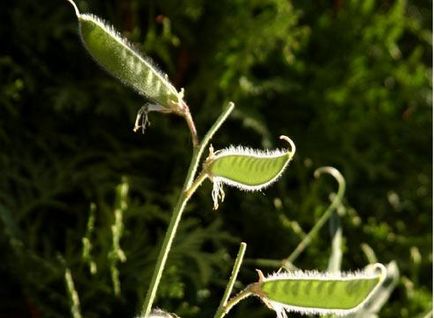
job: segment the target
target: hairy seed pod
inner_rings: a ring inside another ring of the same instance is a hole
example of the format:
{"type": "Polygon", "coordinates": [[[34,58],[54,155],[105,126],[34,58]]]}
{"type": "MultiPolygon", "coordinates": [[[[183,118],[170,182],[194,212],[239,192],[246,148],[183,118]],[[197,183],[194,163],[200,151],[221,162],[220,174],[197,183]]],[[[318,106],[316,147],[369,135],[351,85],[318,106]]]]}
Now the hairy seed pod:
{"type": "Polygon", "coordinates": [[[90,14],[81,14],[75,4],[72,0],[68,0],[74,7],[79,23],[79,29],[81,38],[84,45],[90,54],[95,60],[98,63],[111,74],[141,94],[153,100],[162,106],[168,111],[178,111],[183,103],[183,93],[177,91],[173,85],[168,81],[167,76],[157,69],[150,61],[139,54],[128,41],[119,34],[115,29],[104,22],[99,18],[90,14]]]}
{"type": "Polygon", "coordinates": [[[287,142],[291,145],[291,150],[285,150],[263,151],[242,147],[231,147],[214,152],[211,152],[205,164],[205,169],[208,176],[213,183],[213,192],[214,208],[217,208],[219,200],[223,201],[224,193],[221,185],[226,184],[247,191],[257,191],[267,187],[279,179],[283,172],[294,155],[296,149],[292,140],[285,136],[279,137],[287,142]]]}
{"type": "Polygon", "coordinates": [[[328,314],[345,315],[356,311],[362,307],[383,281],[386,275],[386,268],[381,264],[371,265],[363,271],[352,273],[322,273],[311,271],[299,271],[284,273],[276,273],[266,278],[261,274],[259,282],[252,285],[251,289],[254,294],[262,299],[267,306],[276,311],[278,318],[286,318],[286,312],[297,312],[305,314],[328,314]]]}

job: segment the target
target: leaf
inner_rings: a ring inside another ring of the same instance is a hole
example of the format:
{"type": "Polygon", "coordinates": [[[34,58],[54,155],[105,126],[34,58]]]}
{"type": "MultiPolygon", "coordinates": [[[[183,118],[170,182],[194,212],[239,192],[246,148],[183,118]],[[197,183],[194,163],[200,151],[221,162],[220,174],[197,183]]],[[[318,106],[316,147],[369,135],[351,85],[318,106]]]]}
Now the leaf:
{"type": "Polygon", "coordinates": [[[285,169],[295,153],[296,148],[292,140],[285,136],[279,137],[287,142],[291,145],[291,150],[284,150],[264,151],[256,150],[239,146],[237,147],[231,147],[215,152],[211,151],[210,155],[205,162],[205,170],[207,175],[213,183],[213,191],[214,209],[218,208],[218,200],[223,201],[224,197],[222,186],[224,184],[230,185],[246,191],[255,191],[263,189],[267,187],[279,179],[285,169]]]}
{"type": "Polygon", "coordinates": [[[261,298],[268,307],[276,311],[277,317],[281,318],[286,317],[286,312],[297,312],[305,314],[335,314],[342,315],[351,313],[357,311],[370,297],[374,293],[384,280],[386,271],[385,267],[381,264],[369,265],[366,270],[362,272],[350,273],[324,273],[305,271],[300,271],[284,273],[276,273],[266,278],[260,272],[260,278],[259,282],[252,285],[250,289],[253,293],[261,298]]]}
{"type": "Polygon", "coordinates": [[[94,59],[111,74],[141,94],[146,96],[160,104],[168,111],[180,111],[183,104],[183,92],[178,92],[172,84],[168,81],[167,76],[160,71],[148,60],[139,54],[128,41],[119,34],[113,27],[108,25],[98,17],[90,14],[81,14],[75,4],[72,0],[68,0],[74,7],[79,23],[79,27],[80,35],[84,45],[94,59]]]}

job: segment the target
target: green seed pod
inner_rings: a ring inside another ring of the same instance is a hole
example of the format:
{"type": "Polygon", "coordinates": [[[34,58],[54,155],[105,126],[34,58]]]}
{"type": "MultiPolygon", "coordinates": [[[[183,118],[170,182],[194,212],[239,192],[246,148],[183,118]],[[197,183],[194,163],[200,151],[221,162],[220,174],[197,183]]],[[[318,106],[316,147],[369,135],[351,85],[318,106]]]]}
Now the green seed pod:
{"type": "Polygon", "coordinates": [[[103,22],[100,18],[90,14],[81,14],[75,4],[72,0],[68,0],[74,7],[79,23],[79,29],[81,38],[84,45],[92,57],[104,68],[111,74],[141,94],[146,96],[161,105],[167,111],[179,111],[183,104],[183,92],[178,92],[172,84],[168,81],[167,76],[160,71],[148,60],[139,54],[128,41],[124,38],[112,27],[103,22]]]}
{"type": "Polygon", "coordinates": [[[261,298],[268,307],[276,311],[278,318],[286,318],[286,312],[297,312],[305,314],[329,314],[344,315],[355,312],[362,307],[384,280],[386,273],[385,267],[381,264],[375,264],[368,267],[365,271],[352,273],[324,273],[300,271],[285,273],[276,273],[266,278],[261,273],[259,282],[251,285],[250,290],[257,296],[261,298]]]}
{"type": "Polygon", "coordinates": [[[291,150],[285,150],[263,151],[242,147],[231,147],[214,152],[211,152],[205,164],[205,170],[208,176],[213,183],[213,191],[212,195],[214,202],[214,209],[218,208],[218,201],[224,199],[224,193],[222,187],[223,184],[234,186],[242,190],[249,191],[257,191],[267,187],[279,179],[285,169],[295,153],[296,148],[292,140],[285,136],[279,137],[287,142],[291,145],[291,150]]]}

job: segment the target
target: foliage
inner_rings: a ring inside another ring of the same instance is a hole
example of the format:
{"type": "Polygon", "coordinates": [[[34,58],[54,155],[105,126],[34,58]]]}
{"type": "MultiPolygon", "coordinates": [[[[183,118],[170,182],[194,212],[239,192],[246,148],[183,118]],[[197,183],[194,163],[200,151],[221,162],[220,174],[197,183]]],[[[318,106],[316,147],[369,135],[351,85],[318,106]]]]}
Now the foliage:
{"type": "MultiPolygon", "coordinates": [[[[270,147],[276,136],[287,133],[299,147],[290,173],[264,195],[229,192],[218,214],[211,213],[210,186],[205,184],[193,199],[182,224],[160,289],[158,304],[184,317],[211,316],[218,304],[237,243],[241,238],[249,243],[247,258],[284,259],[315,223],[327,204],[326,194],[332,191],[324,181],[312,182],[311,175],[315,168],[326,164],[338,167],[347,179],[347,202],[342,220],[344,249],[343,268],[358,268],[367,262],[360,245],[370,246],[379,262],[397,261],[402,276],[397,289],[382,310],[380,317],[415,317],[431,308],[432,286],[431,117],[431,8],[424,2],[295,1],[291,4],[284,0],[248,1],[189,1],[180,6],[178,0],[152,1],[81,1],[79,6],[111,21],[166,70],[178,89],[184,87],[198,127],[208,128],[219,112],[224,100],[235,100],[239,109],[214,140],[215,146],[238,143],[270,147]]],[[[83,317],[132,317],[143,298],[167,222],[187,166],[189,135],[180,119],[150,115],[151,125],[144,136],[132,133],[135,115],[143,100],[99,69],[80,46],[74,14],[67,2],[19,0],[2,5],[0,35],[5,45],[0,55],[0,256],[2,260],[0,267],[0,315],[20,317],[67,317],[70,306],[64,280],[65,264],[71,272],[80,300],[83,317]],[[128,207],[123,214],[124,230],[120,244],[128,260],[118,263],[121,297],[114,296],[109,258],[112,242],[116,188],[123,175],[129,182],[128,207]],[[88,261],[82,258],[82,238],[86,235],[90,202],[96,205],[91,255],[98,273],[89,273],[88,261]]],[[[330,239],[315,240],[296,263],[303,268],[327,268],[330,239]]],[[[248,302],[232,313],[234,317],[249,317],[273,315],[259,308],[253,315],[254,302],[248,302]]],[[[241,281],[252,281],[254,265],[241,272],[241,281]]]]}

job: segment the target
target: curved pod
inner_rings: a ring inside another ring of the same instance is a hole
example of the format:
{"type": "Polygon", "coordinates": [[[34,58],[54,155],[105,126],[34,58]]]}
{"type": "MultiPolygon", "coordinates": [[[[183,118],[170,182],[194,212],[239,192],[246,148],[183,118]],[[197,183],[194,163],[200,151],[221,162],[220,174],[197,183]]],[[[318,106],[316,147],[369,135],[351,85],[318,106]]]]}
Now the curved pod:
{"type": "Polygon", "coordinates": [[[212,151],[205,164],[205,171],[207,175],[213,183],[213,192],[214,208],[218,208],[218,201],[224,199],[224,194],[222,188],[223,184],[237,187],[242,190],[249,191],[255,191],[263,189],[275,182],[280,177],[294,155],[296,149],[292,140],[285,136],[279,137],[288,142],[291,148],[290,150],[283,150],[263,151],[242,147],[231,147],[220,150],[214,153],[212,151]]]}
{"type": "Polygon", "coordinates": [[[178,107],[183,104],[183,96],[182,92],[178,92],[172,84],[168,81],[167,76],[160,71],[149,61],[139,54],[126,39],[125,39],[112,27],[103,22],[100,18],[90,14],[81,14],[75,4],[72,0],[68,0],[74,7],[79,23],[79,29],[81,38],[84,45],[94,60],[111,74],[141,94],[146,96],[158,103],[169,111],[176,111],[178,107]]]}
{"type": "Polygon", "coordinates": [[[277,273],[266,278],[262,277],[259,282],[254,284],[253,293],[260,297],[270,308],[276,311],[278,317],[286,317],[286,312],[298,312],[306,314],[332,314],[343,315],[355,312],[362,307],[384,280],[386,273],[385,267],[381,264],[374,264],[364,271],[353,273],[329,273],[307,272],[299,271],[287,273],[277,273]]]}

